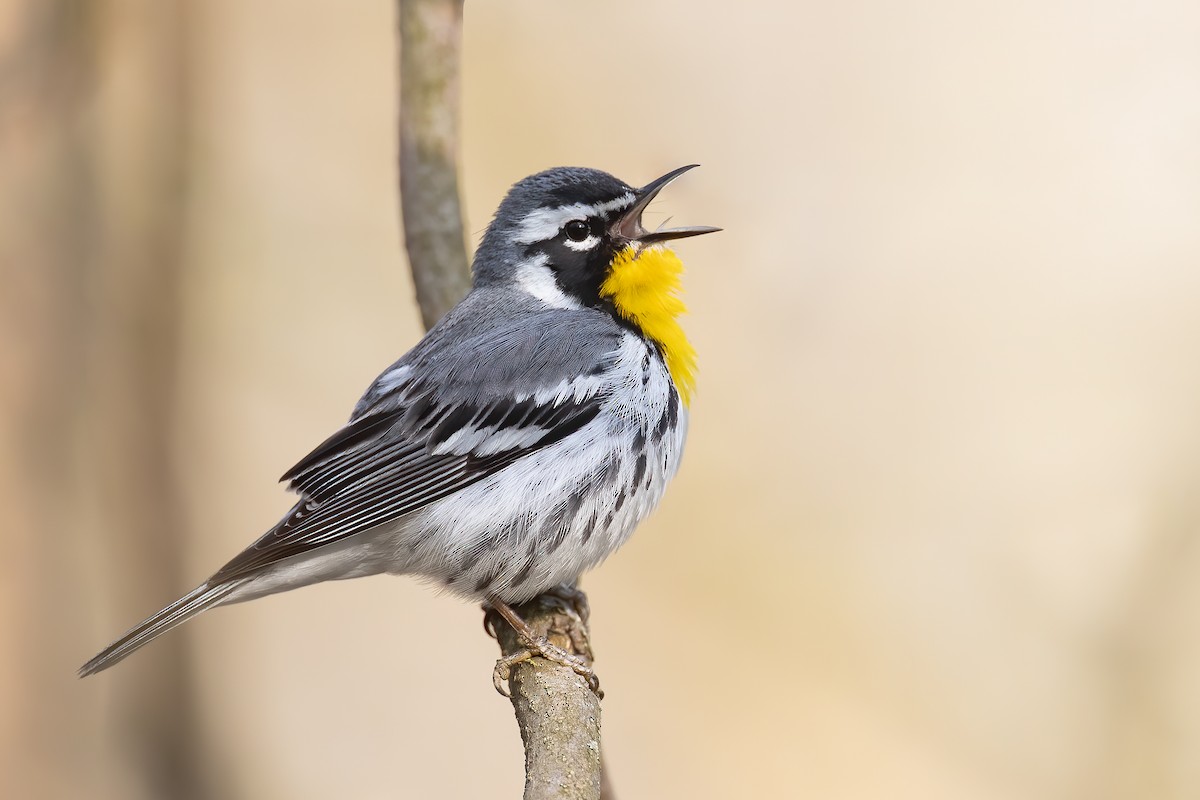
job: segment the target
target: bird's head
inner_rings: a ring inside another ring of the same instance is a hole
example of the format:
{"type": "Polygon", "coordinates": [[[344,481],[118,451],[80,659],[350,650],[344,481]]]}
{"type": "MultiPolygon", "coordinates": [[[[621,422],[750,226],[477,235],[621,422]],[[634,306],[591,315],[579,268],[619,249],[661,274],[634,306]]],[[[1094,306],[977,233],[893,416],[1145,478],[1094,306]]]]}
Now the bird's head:
{"type": "MultiPolygon", "coordinates": [[[[474,258],[475,284],[512,283],[547,304],[562,307],[620,307],[620,287],[612,285],[624,268],[638,261],[643,274],[651,259],[676,258],[661,246],[663,242],[720,230],[712,227],[683,227],[646,230],[641,214],[667,184],[696,165],[689,165],[672,171],[642,187],[634,188],[607,173],[589,168],[561,167],[538,173],[516,183],[500,205],[474,258]]],[[[677,269],[669,279],[677,286],[677,269]]],[[[660,266],[671,272],[671,265],[665,263],[660,266]]]]}

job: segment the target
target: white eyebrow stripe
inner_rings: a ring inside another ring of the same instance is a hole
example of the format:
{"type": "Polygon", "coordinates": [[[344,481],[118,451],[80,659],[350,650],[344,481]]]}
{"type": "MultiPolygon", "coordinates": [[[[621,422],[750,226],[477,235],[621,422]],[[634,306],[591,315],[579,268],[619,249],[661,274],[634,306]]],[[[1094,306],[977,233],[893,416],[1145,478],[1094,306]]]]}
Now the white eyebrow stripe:
{"type": "Polygon", "coordinates": [[[626,193],[612,200],[590,205],[579,203],[551,208],[539,208],[529,213],[518,225],[515,241],[522,244],[529,244],[554,238],[565,223],[573,219],[584,219],[600,215],[632,205],[635,199],[633,193],[626,193]]]}

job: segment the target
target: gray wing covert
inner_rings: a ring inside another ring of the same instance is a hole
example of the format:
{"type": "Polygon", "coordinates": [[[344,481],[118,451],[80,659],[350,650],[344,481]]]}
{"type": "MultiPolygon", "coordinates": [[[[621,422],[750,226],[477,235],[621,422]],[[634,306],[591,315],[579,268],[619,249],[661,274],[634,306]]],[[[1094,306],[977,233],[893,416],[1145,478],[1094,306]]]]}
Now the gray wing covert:
{"type": "Polygon", "coordinates": [[[598,416],[605,389],[604,373],[611,367],[623,332],[614,324],[577,310],[528,315],[454,342],[429,340],[438,334],[437,328],[404,358],[379,377],[364,396],[351,421],[282,476],[300,496],[299,502],[277,525],[218,571],[212,580],[225,580],[247,575],[279,561],[340,540],[401,517],[477,482],[516,461],[577,431],[598,416]]]}

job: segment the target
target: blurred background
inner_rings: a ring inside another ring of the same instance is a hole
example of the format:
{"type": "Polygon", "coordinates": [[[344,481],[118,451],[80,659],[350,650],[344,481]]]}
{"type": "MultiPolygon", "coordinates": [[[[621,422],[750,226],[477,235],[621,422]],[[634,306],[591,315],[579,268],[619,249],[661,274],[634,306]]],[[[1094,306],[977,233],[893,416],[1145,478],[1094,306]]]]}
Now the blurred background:
{"type": "MultiPolygon", "coordinates": [[[[1200,55],[1200,6],[1193,2],[885,2],[728,4],[471,0],[464,20],[463,187],[472,247],[509,184],[557,163],[601,167],[636,185],[693,160],[704,165],[662,195],[654,212],[726,232],[684,243],[691,333],[703,360],[687,459],[662,508],[618,555],[586,579],[605,700],[604,745],[620,797],[1046,798],[1192,798],[1200,796],[1200,55]]],[[[8,0],[0,6],[0,508],[0,796],[18,798],[265,798],[518,797],[523,759],[511,708],[490,686],[496,645],[482,633],[478,609],[407,580],[380,578],[319,586],[207,614],[102,676],[78,682],[74,669],[125,628],[192,587],[276,520],[291,500],[272,480],[344,420],[365,385],[421,335],[398,226],[395,163],[395,18],[389,1],[8,0]]]]}

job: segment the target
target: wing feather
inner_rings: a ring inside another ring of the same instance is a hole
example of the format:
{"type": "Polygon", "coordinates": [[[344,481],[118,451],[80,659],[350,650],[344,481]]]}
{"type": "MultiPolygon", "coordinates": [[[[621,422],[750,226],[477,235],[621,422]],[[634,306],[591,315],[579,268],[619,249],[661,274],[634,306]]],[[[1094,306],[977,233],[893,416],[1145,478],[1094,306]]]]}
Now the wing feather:
{"type": "Polygon", "coordinates": [[[341,540],[409,514],[485,478],[581,429],[598,416],[607,372],[613,368],[626,333],[604,312],[526,308],[521,313],[498,319],[493,310],[494,298],[485,292],[473,292],[403,358],[385,371],[363,395],[350,422],[289,469],[282,478],[301,497],[291,511],[275,526],[216,573],[213,580],[231,580],[252,574],[279,561],[341,540]]]}
{"type": "Polygon", "coordinates": [[[331,459],[345,458],[363,443],[373,443],[377,440],[381,430],[397,421],[403,410],[392,410],[357,419],[345,426],[329,437],[282,476],[281,481],[294,481],[300,476],[319,465],[327,465],[331,459]]]}
{"type": "Polygon", "coordinates": [[[460,490],[579,430],[599,414],[599,397],[567,398],[538,404],[532,397],[510,396],[490,399],[488,403],[435,404],[432,414],[426,397],[418,395],[402,406],[360,417],[333,435],[283,476],[302,497],[281,522],[218,571],[212,580],[229,580],[249,575],[279,561],[340,540],[394,520],[460,490]],[[423,410],[415,418],[406,414],[412,407],[423,410]]]}

